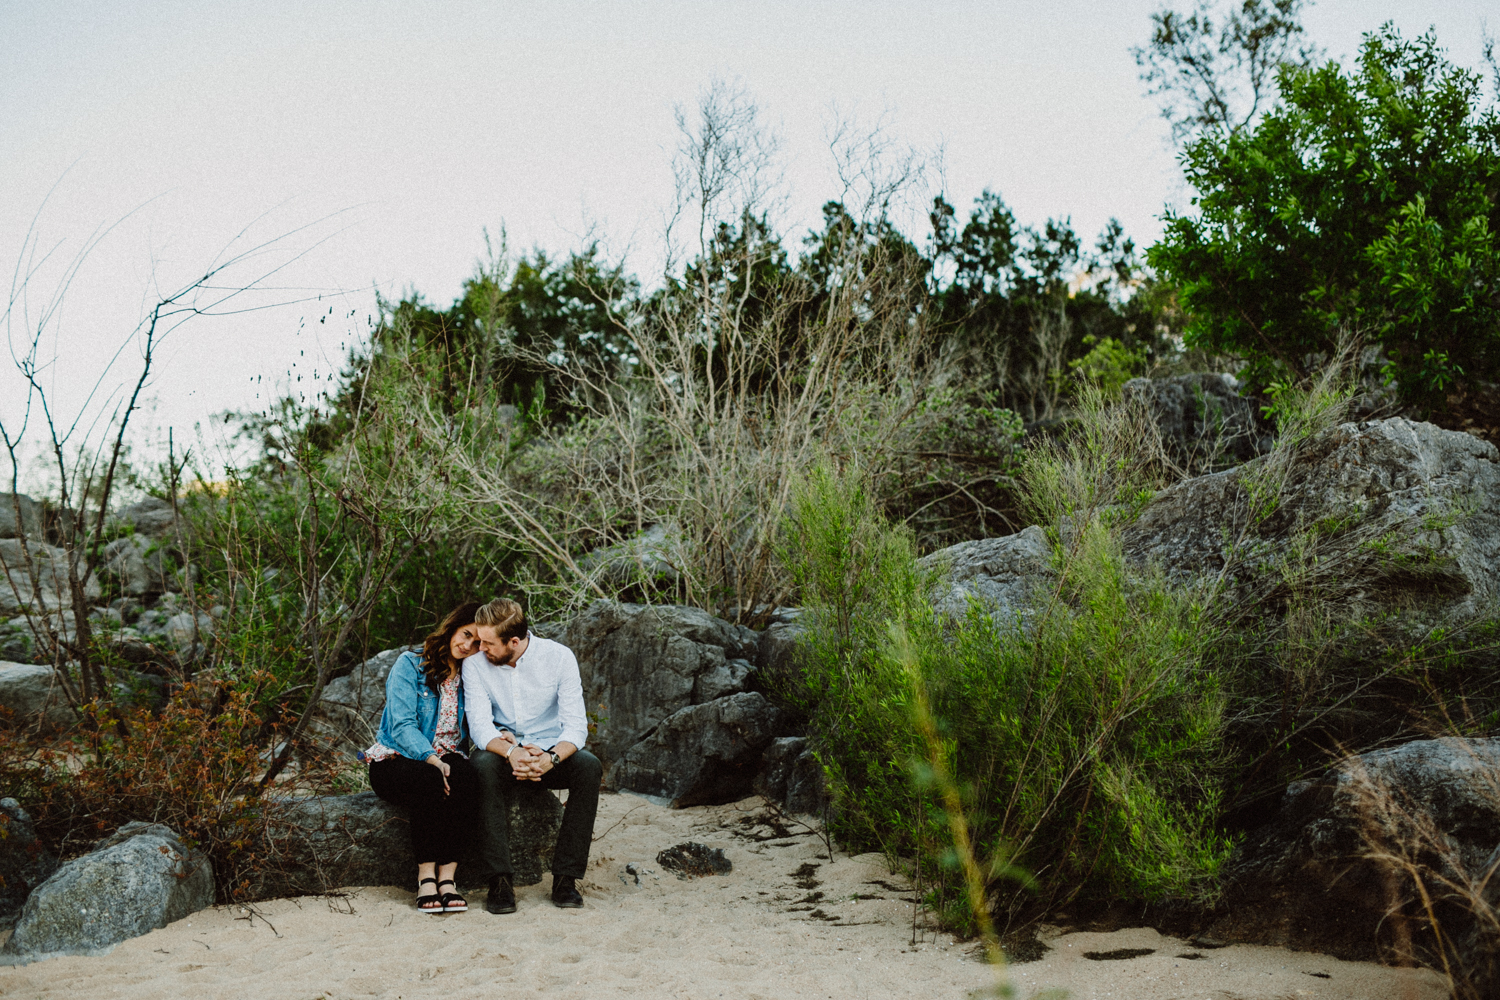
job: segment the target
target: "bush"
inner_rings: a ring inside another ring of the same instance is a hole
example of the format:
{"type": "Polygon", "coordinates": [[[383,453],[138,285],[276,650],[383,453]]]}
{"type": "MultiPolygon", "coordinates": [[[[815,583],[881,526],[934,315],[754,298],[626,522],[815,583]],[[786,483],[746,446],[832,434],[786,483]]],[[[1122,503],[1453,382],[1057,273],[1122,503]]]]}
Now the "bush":
{"type": "Polygon", "coordinates": [[[1168,214],[1166,236],[1149,252],[1150,263],[1182,285],[1181,300],[1192,317],[1186,333],[1188,346],[1243,355],[1252,363],[1245,374],[1256,389],[1288,376],[1303,377],[1334,354],[1339,337],[1354,333],[1381,347],[1388,376],[1406,401],[1441,410],[1450,391],[1500,380],[1500,202],[1494,194],[1500,177],[1500,112],[1482,106],[1482,78],[1449,62],[1430,34],[1409,42],[1390,25],[1365,37],[1356,68],[1347,72],[1336,64],[1282,70],[1280,103],[1251,130],[1207,132],[1184,153],[1187,177],[1198,191],[1196,216],[1168,214]]]}
{"type": "MultiPolygon", "coordinates": [[[[916,873],[942,877],[936,901],[958,924],[973,926],[946,875],[962,860],[952,847],[950,815],[935,792],[934,775],[951,773],[960,791],[966,825],[992,907],[1042,907],[1079,896],[1210,900],[1230,842],[1214,829],[1223,767],[1223,693],[1204,661],[1212,637],[1193,593],[1126,571],[1105,505],[1076,511],[1075,530],[1056,533],[1058,584],[1040,593],[1025,615],[998,618],[977,605],[956,622],[936,615],[926,597],[932,581],[918,567],[910,534],[879,519],[855,473],[840,475],[824,467],[807,476],[795,492],[787,544],[809,623],[801,678],[786,693],[807,715],[836,802],[835,833],[856,848],[880,848],[894,859],[915,858],[916,873]],[[938,760],[922,738],[919,707],[926,704],[939,737],[938,760]],[[1014,878],[1035,888],[1036,896],[1001,898],[1003,883],[1014,878]]],[[[1032,476],[1056,484],[1069,481],[1064,455],[1032,459],[1032,476]]]]}
{"type": "Polygon", "coordinates": [[[255,778],[266,766],[264,748],[277,734],[262,724],[253,683],[240,690],[224,690],[208,683],[182,686],[159,712],[135,706],[86,706],[82,729],[46,742],[27,730],[0,729],[0,781],[34,815],[39,834],[65,858],[86,852],[94,842],[130,820],[161,822],[179,833],[187,845],[205,851],[212,862],[219,899],[229,901],[251,883],[250,875],[261,862],[265,822],[255,778]]]}

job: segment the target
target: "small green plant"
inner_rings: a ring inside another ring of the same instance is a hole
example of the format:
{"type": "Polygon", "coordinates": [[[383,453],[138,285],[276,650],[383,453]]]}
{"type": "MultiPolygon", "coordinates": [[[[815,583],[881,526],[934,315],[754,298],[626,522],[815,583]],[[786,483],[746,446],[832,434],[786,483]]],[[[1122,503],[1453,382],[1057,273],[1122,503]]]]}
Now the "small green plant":
{"type": "Polygon", "coordinates": [[[1141,374],[1146,367],[1146,351],[1143,344],[1132,350],[1113,337],[1098,338],[1092,335],[1082,337],[1082,343],[1091,347],[1087,354],[1068,363],[1076,382],[1097,385],[1106,396],[1113,398],[1118,396],[1125,382],[1141,374]]]}

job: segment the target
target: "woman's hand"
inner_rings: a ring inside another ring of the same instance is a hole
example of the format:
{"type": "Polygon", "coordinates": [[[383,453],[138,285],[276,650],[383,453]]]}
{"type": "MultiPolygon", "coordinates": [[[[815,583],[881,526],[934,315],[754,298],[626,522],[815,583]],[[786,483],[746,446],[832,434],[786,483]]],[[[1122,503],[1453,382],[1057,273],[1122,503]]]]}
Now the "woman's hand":
{"type": "Polygon", "coordinates": [[[450,765],[435,754],[429,754],[425,761],[437,768],[443,776],[444,790],[445,795],[451,794],[448,780],[451,770],[450,765]]]}

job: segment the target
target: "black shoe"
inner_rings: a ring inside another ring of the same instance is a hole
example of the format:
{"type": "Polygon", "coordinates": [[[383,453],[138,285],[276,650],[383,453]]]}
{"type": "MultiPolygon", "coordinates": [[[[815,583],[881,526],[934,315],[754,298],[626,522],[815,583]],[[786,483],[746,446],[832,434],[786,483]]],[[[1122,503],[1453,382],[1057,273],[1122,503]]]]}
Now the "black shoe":
{"type": "Polygon", "coordinates": [[[484,906],[488,912],[494,914],[507,914],[516,912],[517,905],[510,877],[502,875],[493,877],[489,880],[487,898],[484,906]]]}
{"type": "Polygon", "coordinates": [[[583,898],[575,886],[575,878],[568,876],[554,876],[551,898],[555,906],[566,908],[581,908],[584,904],[583,898]]]}

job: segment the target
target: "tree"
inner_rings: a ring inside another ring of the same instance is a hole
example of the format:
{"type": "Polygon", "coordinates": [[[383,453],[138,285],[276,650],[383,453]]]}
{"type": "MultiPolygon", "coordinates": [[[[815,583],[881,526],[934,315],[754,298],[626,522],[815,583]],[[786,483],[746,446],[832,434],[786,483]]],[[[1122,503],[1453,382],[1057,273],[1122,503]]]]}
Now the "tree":
{"type": "Polygon", "coordinates": [[[1306,374],[1350,334],[1381,346],[1388,376],[1406,402],[1441,411],[1448,393],[1500,377],[1500,114],[1483,106],[1481,77],[1448,61],[1430,33],[1410,42],[1388,25],[1366,36],[1355,69],[1284,67],[1280,75],[1281,102],[1250,131],[1204,133],[1183,154],[1188,179],[1198,190],[1196,215],[1168,212],[1165,236],[1147,255],[1151,264],[1181,284],[1189,345],[1248,357],[1250,382],[1262,387],[1277,379],[1306,374]]]}
{"type": "Polygon", "coordinates": [[[1149,44],[1131,50],[1152,95],[1162,99],[1162,115],[1170,123],[1174,140],[1181,143],[1199,133],[1214,130],[1234,132],[1250,124],[1272,102],[1278,73],[1283,66],[1309,66],[1318,56],[1317,48],[1303,43],[1299,17],[1308,0],[1243,0],[1218,14],[1216,0],[1199,0],[1190,11],[1180,12],[1165,8],[1152,15],[1154,30],[1149,44]]]}
{"type": "Polygon", "coordinates": [[[967,222],[959,230],[953,208],[942,196],[935,199],[931,210],[934,307],[953,354],[968,359],[968,377],[976,390],[994,390],[1005,404],[1033,420],[1051,417],[1068,389],[1068,366],[1088,352],[1090,344],[1107,342],[1143,357],[1157,347],[1157,321],[1142,312],[1149,302],[1134,295],[1141,269],[1133,241],[1126,237],[1118,221],[1111,220],[1090,251],[1067,220],[1048,219],[1042,227],[1021,226],[999,195],[987,190],[976,199],[967,222]]]}

